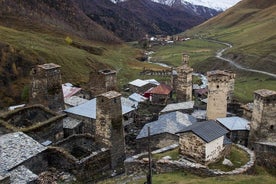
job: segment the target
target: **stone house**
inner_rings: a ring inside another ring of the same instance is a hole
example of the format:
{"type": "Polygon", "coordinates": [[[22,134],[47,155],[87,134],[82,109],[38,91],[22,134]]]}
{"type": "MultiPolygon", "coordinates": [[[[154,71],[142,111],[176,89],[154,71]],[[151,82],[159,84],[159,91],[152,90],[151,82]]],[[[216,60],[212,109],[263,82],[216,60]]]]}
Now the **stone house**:
{"type": "Polygon", "coordinates": [[[63,137],[63,120],[66,115],[64,114],[59,114],[48,109],[41,105],[32,105],[34,106],[29,106],[18,109],[5,113],[0,116],[0,136],[2,131],[4,135],[4,133],[21,131],[25,133],[37,141],[41,143],[48,141],[55,142],[61,140],[63,137]]]}
{"type": "Polygon", "coordinates": [[[191,125],[178,132],[179,136],[179,150],[180,154],[189,159],[206,165],[210,163],[215,161],[223,156],[222,151],[223,153],[224,147],[224,137],[228,132],[226,129],[214,121],[205,121],[203,122],[198,122],[191,125]]]}
{"type": "Polygon", "coordinates": [[[130,91],[131,92],[133,93],[144,94],[144,92],[145,92],[151,88],[157,86],[155,83],[151,83],[151,82],[139,79],[137,79],[128,83],[128,87],[130,91]]]}
{"type": "Polygon", "coordinates": [[[27,135],[21,132],[15,132],[0,136],[0,183],[4,182],[11,183],[31,183],[37,180],[39,173],[47,169],[48,165],[47,161],[45,161],[45,152],[47,148],[43,146],[33,139],[27,135]]]}
{"type": "Polygon", "coordinates": [[[148,127],[150,127],[151,143],[151,145],[152,149],[156,149],[165,147],[173,144],[177,144],[178,142],[179,136],[175,133],[187,127],[196,122],[195,118],[187,114],[181,113],[183,112],[175,111],[177,112],[172,112],[160,115],[160,116],[157,121],[155,121],[148,123],[142,128],[140,132],[136,138],[137,148],[140,152],[147,149],[148,141],[148,127]]]}
{"type": "Polygon", "coordinates": [[[250,122],[243,118],[237,117],[227,117],[225,118],[217,118],[217,122],[229,131],[226,135],[232,142],[240,144],[247,146],[248,142],[250,126],[250,122]]]}
{"type": "MultiPolygon", "coordinates": [[[[83,128],[85,133],[89,133],[94,134],[96,129],[95,125],[96,119],[96,104],[97,97],[93,99],[89,100],[86,102],[77,106],[64,110],[64,111],[69,117],[80,120],[83,122],[83,128]]],[[[133,120],[134,113],[136,109],[136,108],[132,105],[136,103],[133,102],[133,104],[126,100],[121,97],[121,101],[122,101],[121,105],[123,118],[124,123],[130,123],[131,120],[133,120]]]]}
{"type": "Polygon", "coordinates": [[[153,88],[152,88],[146,92],[148,94],[150,102],[151,101],[153,105],[154,104],[166,105],[168,100],[172,98],[172,88],[169,86],[165,84],[161,84],[157,86],[153,88]]]}

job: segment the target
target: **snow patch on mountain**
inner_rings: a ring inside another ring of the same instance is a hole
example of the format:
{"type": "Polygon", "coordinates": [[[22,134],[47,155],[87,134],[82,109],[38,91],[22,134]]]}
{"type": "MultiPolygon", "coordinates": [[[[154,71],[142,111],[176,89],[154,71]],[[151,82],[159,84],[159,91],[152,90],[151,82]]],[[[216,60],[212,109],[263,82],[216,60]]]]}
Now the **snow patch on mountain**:
{"type": "MultiPolygon", "coordinates": [[[[192,3],[190,4],[201,6],[207,7],[213,9],[220,11],[223,11],[233,6],[242,0],[153,0],[151,1],[155,2],[168,5],[171,6],[176,2],[180,2],[183,4],[192,3]]],[[[127,1],[125,0],[110,0],[115,3],[121,1],[127,1]]]]}

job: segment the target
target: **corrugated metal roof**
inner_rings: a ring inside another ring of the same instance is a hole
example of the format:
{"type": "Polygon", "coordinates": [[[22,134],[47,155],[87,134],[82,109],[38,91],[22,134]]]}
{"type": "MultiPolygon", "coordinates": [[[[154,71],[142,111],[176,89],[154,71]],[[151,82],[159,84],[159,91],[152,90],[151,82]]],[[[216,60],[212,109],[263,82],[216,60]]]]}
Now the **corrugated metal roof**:
{"type": "Polygon", "coordinates": [[[157,86],[161,84],[156,80],[154,79],[147,79],[145,80],[144,81],[148,82],[157,86]]]}
{"type": "Polygon", "coordinates": [[[137,93],[132,93],[134,94],[131,94],[128,98],[134,101],[139,102],[143,102],[147,100],[147,98],[137,93]]]}
{"type": "Polygon", "coordinates": [[[243,118],[237,117],[228,117],[224,118],[217,118],[217,121],[227,128],[227,129],[231,131],[236,130],[250,130],[250,125],[249,127],[250,122],[247,120],[243,118]]]}
{"type": "Polygon", "coordinates": [[[179,132],[178,133],[190,132],[190,131],[192,132],[208,143],[224,135],[229,132],[223,127],[214,121],[212,119],[211,121],[197,122],[186,128],[179,132]]]}
{"type": "Polygon", "coordinates": [[[186,127],[191,125],[192,123],[196,122],[196,119],[193,117],[187,114],[182,113],[177,111],[178,112],[173,112],[161,115],[160,116],[158,120],[153,122],[147,123],[142,129],[136,139],[140,139],[148,136],[148,127],[150,127],[151,135],[155,135],[163,133],[169,133],[174,134],[179,131],[186,127]]]}
{"type": "Polygon", "coordinates": [[[139,79],[137,79],[131,82],[129,82],[129,84],[139,87],[141,87],[147,84],[149,84],[149,82],[139,79]]]}
{"type": "Polygon", "coordinates": [[[148,93],[155,94],[167,95],[171,93],[172,89],[171,87],[165,84],[161,84],[157,86],[152,89],[150,89],[152,90],[148,93]]]}
{"type": "MultiPolygon", "coordinates": [[[[96,119],[96,98],[89,100],[89,101],[78,106],[74,107],[64,110],[65,112],[78,115],[81,116],[87,117],[92,119],[96,119]]],[[[123,102],[121,103],[122,109],[122,113],[123,115],[128,113],[136,109],[132,107],[127,104],[124,104],[123,102]]]]}
{"type": "Polygon", "coordinates": [[[182,110],[189,109],[193,109],[194,103],[194,101],[190,101],[186,102],[182,102],[180,103],[168,104],[162,111],[161,109],[161,113],[169,112],[173,111],[182,110]]]}
{"type": "Polygon", "coordinates": [[[69,86],[71,85],[62,84],[62,86],[63,94],[64,98],[68,98],[74,95],[80,91],[81,91],[81,88],[75,87],[69,86]]]}

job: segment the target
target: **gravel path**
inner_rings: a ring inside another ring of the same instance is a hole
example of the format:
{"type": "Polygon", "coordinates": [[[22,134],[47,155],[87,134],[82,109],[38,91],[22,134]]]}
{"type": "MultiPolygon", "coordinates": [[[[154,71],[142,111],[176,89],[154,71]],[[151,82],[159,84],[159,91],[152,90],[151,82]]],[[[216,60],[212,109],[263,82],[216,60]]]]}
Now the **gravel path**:
{"type": "Polygon", "coordinates": [[[232,45],[228,43],[214,40],[208,40],[206,41],[213,42],[221,44],[228,46],[227,47],[217,52],[215,57],[222,60],[226,61],[237,68],[242,70],[258,73],[264,74],[272,77],[276,78],[276,74],[271,73],[259,70],[252,69],[250,68],[246,68],[242,66],[239,64],[238,64],[234,61],[230,59],[225,58],[222,56],[224,52],[230,48],[232,48],[232,45]]]}

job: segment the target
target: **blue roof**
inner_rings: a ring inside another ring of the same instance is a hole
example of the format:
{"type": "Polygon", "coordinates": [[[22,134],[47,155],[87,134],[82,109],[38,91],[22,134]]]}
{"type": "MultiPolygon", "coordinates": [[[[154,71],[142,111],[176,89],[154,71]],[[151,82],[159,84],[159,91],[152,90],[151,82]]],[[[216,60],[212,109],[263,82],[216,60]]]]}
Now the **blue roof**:
{"type": "Polygon", "coordinates": [[[192,132],[208,143],[224,135],[229,132],[223,127],[214,121],[212,120],[210,121],[197,122],[188,127],[183,129],[183,130],[178,132],[178,133],[191,132],[192,132]]]}
{"type": "Polygon", "coordinates": [[[190,115],[182,113],[182,112],[177,111],[175,112],[168,113],[166,114],[160,115],[159,119],[156,121],[151,122],[146,124],[142,129],[136,139],[140,139],[148,136],[148,127],[150,127],[150,133],[151,135],[155,135],[163,133],[169,133],[174,134],[179,131],[183,129],[188,126],[197,121],[196,118],[195,118],[190,115]]]}
{"type": "Polygon", "coordinates": [[[217,121],[227,128],[227,129],[231,131],[236,130],[249,130],[250,128],[249,124],[251,123],[247,120],[243,118],[237,117],[227,117],[225,118],[217,118],[217,121]]]}
{"type": "MultiPolygon", "coordinates": [[[[80,116],[87,117],[92,119],[96,119],[96,98],[90,100],[85,103],[81,104],[82,105],[77,106],[64,110],[64,112],[77,115],[80,116]]],[[[126,104],[122,102],[121,104],[122,108],[122,113],[123,115],[128,113],[134,110],[135,110],[135,108],[130,106],[131,105],[126,104]]]]}

